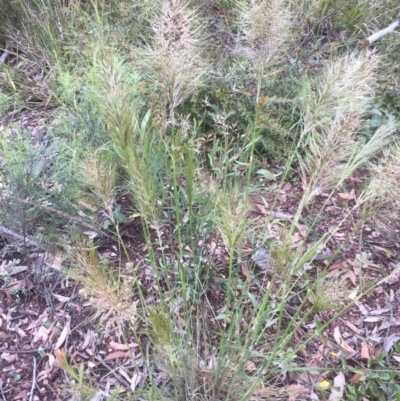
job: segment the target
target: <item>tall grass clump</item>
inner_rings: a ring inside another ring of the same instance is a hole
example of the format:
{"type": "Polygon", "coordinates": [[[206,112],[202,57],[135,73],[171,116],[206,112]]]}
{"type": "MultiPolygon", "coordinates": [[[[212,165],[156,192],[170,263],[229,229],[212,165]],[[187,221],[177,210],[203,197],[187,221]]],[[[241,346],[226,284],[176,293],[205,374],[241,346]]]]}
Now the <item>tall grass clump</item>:
{"type": "Polygon", "coordinates": [[[164,126],[175,121],[176,108],[180,105],[196,90],[202,85],[206,76],[207,64],[203,47],[204,42],[196,13],[190,10],[184,0],[170,0],[163,2],[160,10],[155,13],[151,21],[152,34],[146,41],[146,46],[137,50],[138,63],[151,80],[161,97],[161,116],[164,126]]]}
{"type": "Polygon", "coordinates": [[[106,130],[110,136],[111,142],[119,159],[117,161],[125,170],[129,178],[129,186],[136,206],[144,220],[157,226],[161,210],[163,196],[161,191],[162,185],[162,176],[159,172],[163,162],[163,145],[157,130],[152,125],[150,111],[143,113],[139,87],[140,81],[138,73],[134,70],[129,70],[122,60],[111,56],[95,61],[90,95],[104,120],[106,130]]]}
{"type": "Polygon", "coordinates": [[[267,77],[278,73],[285,58],[285,54],[291,42],[291,32],[293,21],[293,17],[284,0],[252,0],[248,2],[239,3],[238,7],[239,11],[239,19],[240,33],[237,51],[238,55],[249,61],[252,67],[256,82],[256,104],[258,104],[263,86],[267,77]]]}
{"type": "Polygon", "coordinates": [[[304,150],[298,154],[302,173],[303,187],[308,192],[310,199],[332,189],[344,181],[357,168],[364,164],[383,147],[389,143],[396,128],[394,121],[389,121],[378,129],[373,137],[365,144],[359,140],[359,136],[363,120],[373,104],[378,58],[376,54],[369,52],[358,55],[354,53],[327,64],[326,68],[322,75],[316,78],[315,83],[307,80],[303,92],[301,146],[304,150]]]}

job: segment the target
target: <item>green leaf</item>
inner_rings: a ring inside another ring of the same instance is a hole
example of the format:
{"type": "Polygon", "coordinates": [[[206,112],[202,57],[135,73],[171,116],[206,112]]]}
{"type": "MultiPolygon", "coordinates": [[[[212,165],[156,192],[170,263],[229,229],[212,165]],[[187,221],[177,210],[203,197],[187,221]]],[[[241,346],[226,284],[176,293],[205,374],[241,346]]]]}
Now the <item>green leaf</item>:
{"type": "Polygon", "coordinates": [[[261,175],[267,179],[271,180],[275,180],[275,175],[268,170],[264,169],[261,169],[256,172],[256,173],[260,175],[261,175]]]}

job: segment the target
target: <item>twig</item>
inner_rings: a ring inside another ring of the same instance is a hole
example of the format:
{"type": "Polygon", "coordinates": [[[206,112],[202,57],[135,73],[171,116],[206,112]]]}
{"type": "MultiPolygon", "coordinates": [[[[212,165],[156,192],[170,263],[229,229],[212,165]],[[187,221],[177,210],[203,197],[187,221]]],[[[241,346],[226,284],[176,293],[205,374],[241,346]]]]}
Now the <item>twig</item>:
{"type": "Polygon", "coordinates": [[[3,401],[7,401],[5,398],[5,396],[3,390],[3,381],[0,377],[0,390],[2,395],[3,401]]]}
{"type": "Polygon", "coordinates": [[[128,382],[116,373],[115,372],[112,368],[103,361],[100,356],[96,356],[95,359],[104,367],[110,371],[110,372],[114,377],[116,379],[123,385],[127,388],[129,389],[131,386],[128,382]]]}
{"type": "Polygon", "coordinates": [[[387,27],[375,33],[367,38],[366,37],[366,42],[367,40],[370,45],[384,36],[388,34],[393,32],[399,25],[400,23],[399,21],[395,21],[387,27]]]}
{"type": "Polygon", "coordinates": [[[29,401],[32,401],[33,399],[34,389],[36,385],[36,359],[37,358],[33,357],[33,372],[32,383],[31,392],[30,396],[29,401]]]}
{"type": "Polygon", "coordinates": [[[18,350],[4,349],[0,349],[0,352],[4,353],[2,352],[13,354],[13,353],[18,354],[24,354],[37,353],[41,353],[41,350],[40,352],[37,350],[18,350]]]}

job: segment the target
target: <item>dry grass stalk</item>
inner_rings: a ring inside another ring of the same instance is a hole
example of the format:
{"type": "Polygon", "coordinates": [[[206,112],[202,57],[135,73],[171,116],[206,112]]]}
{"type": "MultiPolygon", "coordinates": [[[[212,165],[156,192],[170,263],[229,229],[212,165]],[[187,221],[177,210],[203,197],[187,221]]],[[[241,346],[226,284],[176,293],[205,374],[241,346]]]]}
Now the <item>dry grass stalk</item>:
{"type": "Polygon", "coordinates": [[[269,75],[278,73],[279,69],[270,67],[275,66],[286,57],[286,50],[290,42],[290,33],[292,25],[292,16],[286,2],[282,0],[253,0],[241,6],[241,16],[242,22],[243,42],[239,45],[238,54],[251,62],[256,75],[258,89],[257,92],[257,101],[260,94],[261,80],[269,75]]]}
{"type": "Polygon", "coordinates": [[[152,24],[153,34],[152,41],[143,54],[144,58],[142,62],[144,68],[150,73],[153,80],[163,94],[164,108],[164,119],[165,123],[174,122],[174,110],[186,100],[201,83],[206,70],[201,53],[201,39],[199,30],[195,28],[194,23],[196,17],[194,13],[189,11],[181,0],[165,0],[160,14],[155,17],[152,24]]]}
{"type": "Polygon", "coordinates": [[[400,217],[398,212],[400,209],[400,188],[399,184],[400,170],[400,144],[394,147],[389,149],[386,156],[381,160],[379,164],[373,164],[371,167],[372,176],[368,186],[359,199],[365,217],[370,218],[379,229],[384,232],[390,234],[394,234],[396,228],[400,228],[400,217]]]}
{"type": "Polygon", "coordinates": [[[308,191],[308,201],[312,198],[332,189],[348,177],[355,169],[364,164],[383,147],[389,143],[392,135],[396,128],[396,124],[392,120],[381,126],[370,141],[365,144],[359,141],[357,135],[360,129],[363,117],[371,107],[374,97],[371,95],[376,81],[375,74],[378,63],[377,56],[369,51],[360,55],[352,54],[344,57],[328,65],[324,73],[316,80],[314,85],[308,82],[303,93],[303,127],[301,144],[305,151],[300,157],[300,164],[302,172],[303,187],[308,191]]]}
{"type": "Polygon", "coordinates": [[[73,257],[74,262],[80,267],[80,270],[72,269],[67,274],[75,280],[83,284],[83,288],[80,291],[80,295],[89,300],[95,309],[94,319],[99,319],[99,323],[109,329],[114,329],[118,330],[123,327],[123,322],[127,322],[133,325],[136,320],[136,302],[132,300],[134,292],[133,286],[126,280],[116,274],[112,266],[108,266],[105,262],[100,260],[95,249],[89,250],[77,247],[74,252],[73,257]]]}
{"type": "Polygon", "coordinates": [[[96,157],[86,152],[85,158],[85,162],[82,169],[83,175],[83,179],[89,189],[85,194],[85,199],[88,199],[94,205],[105,209],[108,217],[113,221],[113,209],[115,205],[116,166],[112,160],[105,160],[103,161],[96,157]]]}

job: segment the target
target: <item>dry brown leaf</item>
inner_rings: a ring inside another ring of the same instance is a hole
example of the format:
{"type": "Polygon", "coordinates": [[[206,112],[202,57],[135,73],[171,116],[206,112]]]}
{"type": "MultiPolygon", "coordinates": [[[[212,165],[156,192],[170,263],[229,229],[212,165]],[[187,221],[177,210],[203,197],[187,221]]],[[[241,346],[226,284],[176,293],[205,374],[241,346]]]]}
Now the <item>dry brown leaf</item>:
{"type": "Polygon", "coordinates": [[[361,346],[361,350],[360,357],[363,359],[367,359],[371,356],[370,355],[368,344],[364,343],[363,342],[361,346]]]}
{"type": "Polygon", "coordinates": [[[347,344],[345,340],[342,338],[339,327],[337,325],[334,330],[334,338],[338,345],[345,350],[350,353],[354,353],[355,351],[351,346],[347,344]]]}
{"type": "Polygon", "coordinates": [[[350,383],[354,385],[359,383],[360,380],[364,377],[365,377],[365,374],[361,373],[357,373],[355,374],[354,374],[350,380],[350,383]]]}
{"type": "Polygon", "coordinates": [[[89,329],[85,335],[83,343],[79,346],[79,350],[81,351],[86,349],[90,344],[92,344],[95,338],[95,332],[89,329]]]}
{"type": "Polygon", "coordinates": [[[28,392],[27,394],[27,390],[24,390],[22,391],[16,395],[13,399],[14,400],[26,399],[28,392]]]}
{"type": "Polygon", "coordinates": [[[213,254],[215,252],[217,244],[215,243],[217,242],[211,241],[209,248],[210,253],[213,254]]]}
{"type": "Polygon", "coordinates": [[[357,278],[355,274],[352,270],[348,270],[344,276],[342,277],[345,278],[345,277],[349,278],[355,288],[357,284],[357,278]]]}
{"type": "Polygon", "coordinates": [[[256,203],[256,207],[258,208],[261,213],[261,214],[266,215],[268,214],[268,211],[265,206],[264,206],[260,204],[256,203]]]}
{"type": "Polygon", "coordinates": [[[344,374],[341,371],[334,379],[334,381],[331,393],[329,399],[329,401],[338,401],[342,399],[344,392],[344,390],[346,383],[344,374]]]}
{"type": "Polygon", "coordinates": [[[138,374],[134,373],[130,381],[131,383],[131,391],[135,391],[135,390],[137,386],[141,380],[143,376],[140,374],[138,374]]]}
{"type": "Polygon", "coordinates": [[[14,362],[17,358],[18,360],[18,354],[14,354],[5,352],[0,355],[0,358],[5,360],[10,363],[14,362]]]}
{"type": "Polygon", "coordinates": [[[44,311],[38,318],[38,319],[32,322],[26,329],[26,330],[30,330],[37,327],[41,326],[42,323],[44,319],[48,317],[48,315],[47,311],[44,311]]]}
{"type": "Polygon", "coordinates": [[[134,343],[126,344],[121,344],[114,341],[110,341],[109,346],[110,344],[110,347],[116,350],[127,350],[130,348],[138,347],[138,344],[134,343]]]}
{"type": "Polygon", "coordinates": [[[338,193],[338,196],[343,199],[346,200],[351,200],[355,199],[355,192],[353,188],[350,192],[351,193],[338,193]]]}
{"type": "Polygon", "coordinates": [[[288,401],[294,401],[296,400],[298,396],[309,394],[310,394],[310,390],[304,386],[300,384],[293,384],[291,385],[290,385],[285,388],[288,393],[288,401]]]}
{"type": "Polygon", "coordinates": [[[358,307],[360,311],[364,316],[368,316],[369,312],[368,311],[363,304],[358,301],[355,302],[355,303],[358,307]]]}
{"type": "Polygon", "coordinates": [[[251,280],[251,276],[249,272],[248,264],[246,262],[242,262],[241,267],[242,273],[246,278],[249,282],[251,280]]]}
{"type": "Polygon", "coordinates": [[[58,340],[55,346],[54,345],[54,350],[55,350],[59,349],[64,342],[66,338],[70,331],[70,317],[68,316],[66,316],[66,324],[62,331],[58,340]]]}
{"type": "Polygon", "coordinates": [[[41,342],[44,343],[47,341],[50,331],[50,327],[49,329],[45,328],[47,327],[41,326],[35,334],[33,339],[33,343],[41,342]]]}
{"type": "Polygon", "coordinates": [[[49,255],[48,259],[46,261],[47,265],[51,268],[56,270],[59,271],[62,269],[62,254],[60,253],[58,253],[53,256],[54,255],[49,255]]]}
{"type": "Polygon", "coordinates": [[[63,369],[65,369],[67,365],[65,349],[55,349],[54,352],[55,359],[59,366],[63,369]]]}
{"type": "Polygon", "coordinates": [[[53,295],[56,299],[62,303],[68,302],[70,299],[70,297],[63,296],[58,294],[54,294],[53,292],[53,295]]]}
{"type": "Polygon", "coordinates": [[[346,260],[339,260],[330,265],[328,270],[332,270],[337,269],[340,267],[344,266],[348,263],[347,262],[346,260]]]}
{"type": "Polygon", "coordinates": [[[306,225],[300,224],[296,224],[296,226],[301,236],[304,238],[307,234],[308,229],[306,225]]]}
{"type": "Polygon", "coordinates": [[[111,353],[107,355],[104,359],[105,361],[110,360],[121,358],[128,358],[130,353],[121,351],[117,351],[112,353],[111,353]]]}
{"type": "Polygon", "coordinates": [[[343,323],[351,329],[351,330],[357,334],[361,334],[361,333],[360,329],[359,329],[352,323],[348,321],[346,321],[343,323]]]}
{"type": "Polygon", "coordinates": [[[299,232],[297,232],[293,235],[292,240],[292,241],[294,244],[299,242],[303,239],[302,238],[299,232]]]}

